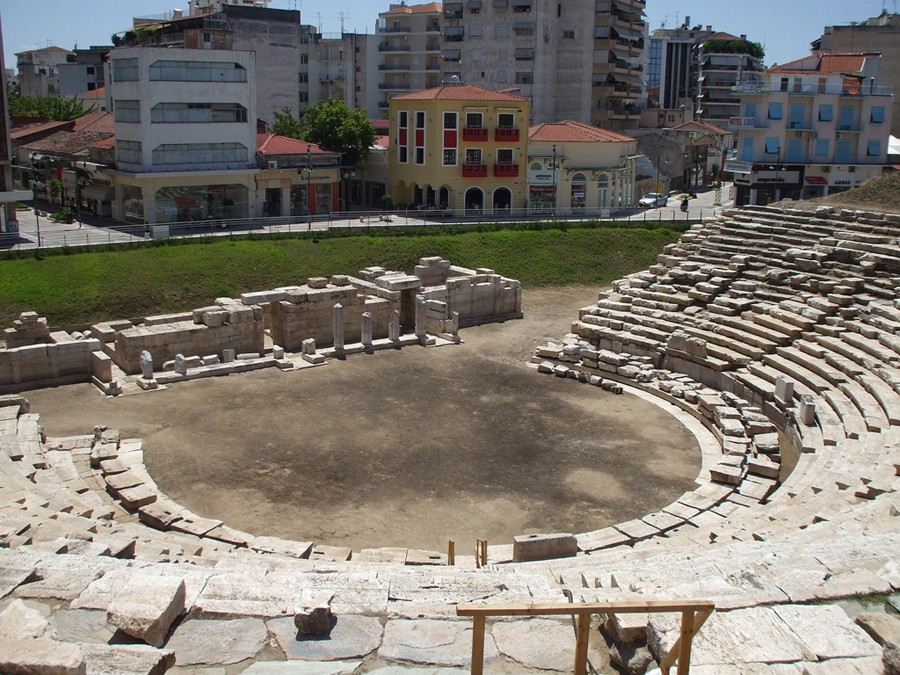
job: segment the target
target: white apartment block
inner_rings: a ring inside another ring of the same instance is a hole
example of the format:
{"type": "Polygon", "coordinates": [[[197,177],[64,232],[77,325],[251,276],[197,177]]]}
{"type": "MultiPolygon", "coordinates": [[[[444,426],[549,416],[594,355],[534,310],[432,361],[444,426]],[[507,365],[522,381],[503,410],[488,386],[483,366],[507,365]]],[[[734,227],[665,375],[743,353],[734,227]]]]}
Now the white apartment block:
{"type": "Polygon", "coordinates": [[[256,125],[255,54],[247,51],[141,47],[116,49],[111,53],[110,68],[111,74],[110,93],[115,118],[116,156],[116,196],[114,217],[122,221],[153,224],[181,221],[250,217],[256,190],[256,125]]]}
{"type": "Polygon", "coordinates": [[[375,37],[378,53],[377,110],[370,109],[369,116],[376,117],[387,112],[390,98],[395,95],[433,88],[441,82],[442,74],[441,60],[443,15],[441,3],[437,2],[417,5],[408,5],[404,2],[399,4],[391,4],[389,10],[379,14],[375,37]]]}
{"type": "Polygon", "coordinates": [[[16,53],[18,76],[20,91],[23,96],[43,96],[60,94],[59,66],[68,62],[74,56],[74,52],[55,46],[43,48],[16,53]]]}
{"type": "Polygon", "coordinates": [[[579,2],[552,0],[457,0],[443,3],[443,70],[445,81],[456,74],[462,82],[500,90],[509,90],[530,100],[534,124],[571,118],[618,130],[637,128],[641,106],[647,98],[642,61],[647,27],[643,17],[645,0],[627,0],[579,2]]]}
{"type": "Polygon", "coordinates": [[[882,58],[877,54],[843,54],[819,53],[767,70],[763,82],[747,83],[734,88],[740,97],[740,116],[732,119],[731,127],[738,130],[736,160],[727,162],[725,170],[735,172],[736,201],[738,205],[767,203],[785,198],[799,199],[816,197],[856,187],[866,180],[881,174],[886,164],[894,89],[878,85],[882,58]]]}

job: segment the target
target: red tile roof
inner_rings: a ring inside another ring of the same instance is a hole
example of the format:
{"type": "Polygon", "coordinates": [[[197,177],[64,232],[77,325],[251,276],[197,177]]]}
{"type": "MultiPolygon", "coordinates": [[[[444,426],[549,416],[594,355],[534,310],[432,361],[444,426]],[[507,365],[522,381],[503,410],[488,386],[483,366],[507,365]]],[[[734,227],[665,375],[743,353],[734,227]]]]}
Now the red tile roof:
{"type": "Polygon", "coordinates": [[[379,14],[379,16],[383,16],[401,14],[438,13],[442,12],[442,3],[438,2],[426,3],[428,4],[398,6],[387,11],[379,14]]]}
{"type": "Polygon", "coordinates": [[[565,120],[557,122],[539,124],[529,128],[529,140],[537,142],[633,142],[634,138],[611,131],[573,120],[565,120]]]}
{"type": "Polygon", "coordinates": [[[76,119],[75,122],[74,131],[88,131],[102,133],[113,134],[115,130],[114,118],[113,114],[107,111],[94,111],[76,119]]]}
{"type": "Polygon", "coordinates": [[[674,126],[672,130],[692,130],[692,129],[716,135],[725,135],[729,133],[727,130],[714,124],[700,120],[694,120],[674,126]]]}
{"type": "Polygon", "coordinates": [[[446,83],[436,87],[416,92],[394,96],[391,100],[440,100],[473,101],[526,102],[526,98],[473,85],[454,83],[446,83]]]}
{"type": "Polygon", "coordinates": [[[866,59],[879,55],[874,53],[827,53],[823,52],[804,57],[781,65],[775,65],[768,69],[768,72],[777,73],[803,73],[816,72],[824,74],[834,73],[859,72],[863,69],[866,59]]]}
{"type": "Polygon", "coordinates": [[[308,150],[311,154],[334,154],[324,150],[316,144],[270,133],[264,133],[262,134],[257,134],[257,150],[264,155],[279,155],[306,154],[308,150]]]}

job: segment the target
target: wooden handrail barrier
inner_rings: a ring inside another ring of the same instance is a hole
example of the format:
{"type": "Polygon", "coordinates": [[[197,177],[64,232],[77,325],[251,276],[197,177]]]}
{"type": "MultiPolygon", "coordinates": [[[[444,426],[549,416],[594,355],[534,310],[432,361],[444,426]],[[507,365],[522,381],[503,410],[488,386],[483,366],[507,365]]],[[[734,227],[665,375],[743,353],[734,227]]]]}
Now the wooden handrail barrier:
{"type": "Polygon", "coordinates": [[[566,603],[558,604],[484,605],[465,603],[457,606],[457,616],[473,616],[472,658],[470,671],[472,675],[482,675],[484,663],[484,641],[486,617],[511,616],[578,615],[574,668],[575,675],[586,675],[590,619],[591,615],[602,613],[649,613],[680,612],[682,616],[680,636],[659,666],[663,674],[668,675],[671,667],[677,662],[677,675],[689,675],[692,639],[715,608],[714,602],[703,600],[659,601],[642,601],[605,602],[573,604],[566,603]]]}

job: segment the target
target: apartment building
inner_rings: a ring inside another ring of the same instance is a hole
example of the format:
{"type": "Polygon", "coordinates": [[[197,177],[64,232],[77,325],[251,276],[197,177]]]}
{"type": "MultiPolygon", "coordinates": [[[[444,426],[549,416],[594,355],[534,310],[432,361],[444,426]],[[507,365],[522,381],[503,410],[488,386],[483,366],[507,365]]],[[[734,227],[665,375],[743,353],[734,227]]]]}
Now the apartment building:
{"type": "Polygon", "coordinates": [[[13,155],[7,94],[6,70],[4,60],[2,30],[0,30],[0,241],[7,239],[14,239],[18,231],[15,206],[17,201],[29,199],[30,194],[20,190],[16,190],[13,176],[11,159],[13,155]]]}
{"type": "MultiPolygon", "coordinates": [[[[837,53],[860,52],[877,52],[882,54],[882,69],[880,82],[885,86],[890,86],[897,90],[900,86],[900,15],[896,11],[896,1],[893,14],[884,10],[879,16],[846,25],[825,26],[822,36],[812,43],[812,50],[837,53]]],[[[900,138],[900,101],[895,97],[893,104],[892,123],[892,135],[900,138]]]]}
{"type": "Polygon", "coordinates": [[[63,98],[77,97],[82,94],[99,90],[105,86],[105,63],[109,53],[113,46],[92,46],[88,49],[75,49],[65,62],[58,65],[59,95],[63,98]]]}
{"type": "Polygon", "coordinates": [[[741,83],[762,82],[760,73],[764,70],[762,63],[763,52],[761,46],[748,40],[746,35],[735,36],[727,33],[717,32],[709,35],[695,47],[696,74],[697,80],[695,118],[725,128],[732,117],[739,115],[739,100],[732,95],[732,88],[741,83]]]}
{"type": "Polygon", "coordinates": [[[59,65],[67,63],[68,59],[74,56],[74,52],[54,46],[44,48],[24,51],[16,53],[18,76],[20,91],[23,96],[36,96],[59,95],[60,91],[59,72],[59,65]]]}
{"type": "Polygon", "coordinates": [[[379,14],[375,35],[378,53],[378,110],[370,109],[370,114],[387,112],[391,96],[434,87],[441,83],[442,9],[440,2],[413,5],[401,4],[391,4],[389,10],[379,14]]]}
{"type": "Polygon", "coordinates": [[[735,172],[736,204],[763,204],[785,198],[798,199],[811,198],[846,190],[882,173],[886,162],[893,101],[893,88],[879,85],[882,57],[877,54],[818,53],[766,70],[763,82],[748,82],[734,88],[740,102],[740,117],[734,121],[738,127],[737,160],[726,162],[726,170],[735,172]]]}
{"type": "Polygon", "coordinates": [[[527,158],[529,103],[524,97],[471,85],[453,82],[422,91],[394,96],[390,102],[390,157],[389,161],[390,193],[394,203],[461,214],[510,213],[523,210],[527,204],[526,177],[521,169],[527,158]]]}
{"type": "Polygon", "coordinates": [[[304,99],[300,109],[335,96],[344,101],[348,106],[366,109],[370,115],[378,115],[378,91],[376,73],[381,74],[376,68],[379,57],[377,36],[354,33],[335,34],[312,34],[308,60],[303,60],[306,67],[301,75],[301,83],[308,82],[308,98],[304,99]]]}
{"type": "Polygon", "coordinates": [[[201,50],[230,50],[254,52],[256,57],[253,79],[257,88],[257,115],[268,123],[274,122],[274,112],[287,107],[295,111],[305,109],[309,94],[308,83],[302,81],[309,68],[304,68],[311,52],[309,32],[302,29],[300,11],[273,9],[250,4],[222,2],[215,12],[184,17],[176,10],[170,19],[135,18],[135,26],[140,26],[140,34],[131,31],[118,41],[123,46],[182,48],[201,50]]]}
{"type": "Polygon", "coordinates": [[[693,112],[698,82],[696,70],[697,45],[713,33],[712,26],[691,26],[691,17],[687,16],[680,27],[673,29],[662,28],[654,30],[649,40],[649,57],[647,71],[648,105],[653,108],[678,109],[682,106],[687,106],[693,112]]]}
{"type": "Polygon", "coordinates": [[[455,75],[464,82],[493,89],[508,89],[531,101],[533,123],[570,119],[594,123],[610,129],[636,129],[641,105],[645,99],[644,69],[641,61],[645,42],[646,24],[643,18],[644,0],[626,0],[583,2],[564,2],[545,0],[458,0],[443,3],[443,49],[441,58],[445,80],[455,75]]]}
{"type": "Polygon", "coordinates": [[[255,216],[257,128],[256,117],[255,53],[247,51],[154,47],[115,48],[110,57],[111,82],[110,91],[115,119],[116,194],[113,217],[124,222],[156,224],[183,221],[255,216]]]}

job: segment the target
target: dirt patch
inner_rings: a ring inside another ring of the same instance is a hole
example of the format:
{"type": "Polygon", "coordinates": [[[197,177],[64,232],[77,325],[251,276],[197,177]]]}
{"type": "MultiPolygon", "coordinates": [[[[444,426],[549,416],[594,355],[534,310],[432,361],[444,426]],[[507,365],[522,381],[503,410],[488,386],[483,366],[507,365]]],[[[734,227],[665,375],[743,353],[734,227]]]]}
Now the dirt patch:
{"type": "Polygon", "coordinates": [[[406,546],[441,550],[451,538],[464,548],[477,537],[508,544],[515,534],[543,531],[588,531],[650,513],[692,488],[701,463],[698,444],[687,430],[657,407],[633,396],[616,396],[571,380],[541,375],[524,364],[536,344],[565,335],[579,308],[596,300],[596,288],[568,287],[525,291],[525,319],[463,330],[465,345],[380,352],[293,373],[270,371],[184,383],[161,391],[109,400],[85,384],[28,394],[50,436],[86,433],[97,423],[120,429],[124,436],[144,438],[145,463],[162,490],[201,516],[219,518],[244,531],[353,547],[406,546]]]}
{"type": "Polygon", "coordinates": [[[856,188],[822,197],[798,202],[787,200],[779,204],[796,208],[811,209],[820,205],[827,205],[879,212],[900,213],[900,172],[892,172],[869,180],[856,188]]]}

